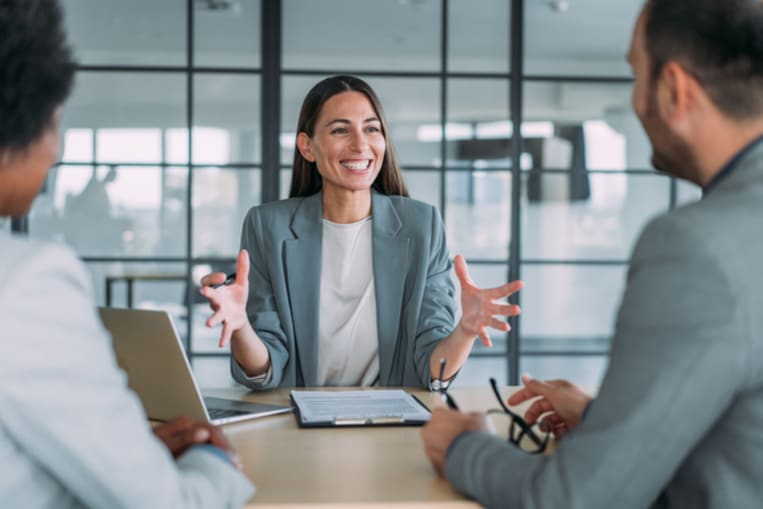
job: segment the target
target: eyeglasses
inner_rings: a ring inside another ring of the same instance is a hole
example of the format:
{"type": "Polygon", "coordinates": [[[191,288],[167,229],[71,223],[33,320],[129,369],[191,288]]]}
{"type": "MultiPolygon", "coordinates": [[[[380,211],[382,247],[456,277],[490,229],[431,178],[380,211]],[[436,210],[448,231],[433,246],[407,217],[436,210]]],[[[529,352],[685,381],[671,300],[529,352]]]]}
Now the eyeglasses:
{"type": "Polygon", "coordinates": [[[493,391],[502,409],[494,409],[488,410],[487,414],[494,414],[503,415],[509,418],[510,422],[508,432],[508,441],[527,452],[534,454],[538,454],[543,453],[546,449],[549,441],[550,433],[546,433],[540,430],[540,420],[531,426],[519,415],[510,410],[504,401],[499,391],[497,383],[494,378],[490,378],[490,383],[493,391]]]}
{"type": "MultiPolygon", "coordinates": [[[[546,450],[551,434],[541,431],[539,421],[531,426],[519,415],[510,410],[504,401],[499,391],[495,378],[490,378],[491,387],[502,409],[492,409],[487,411],[488,414],[504,416],[510,420],[508,428],[508,441],[525,451],[532,454],[540,454],[546,450]]],[[[444,379],[445,370],[447,362],[445,358],[441,358],[439,375],[434,384],[435,390],[440,393],[441,400],[450,408],[454,410],[460,410],[452,396],[447,391],[450,381],[444,379]]]]}

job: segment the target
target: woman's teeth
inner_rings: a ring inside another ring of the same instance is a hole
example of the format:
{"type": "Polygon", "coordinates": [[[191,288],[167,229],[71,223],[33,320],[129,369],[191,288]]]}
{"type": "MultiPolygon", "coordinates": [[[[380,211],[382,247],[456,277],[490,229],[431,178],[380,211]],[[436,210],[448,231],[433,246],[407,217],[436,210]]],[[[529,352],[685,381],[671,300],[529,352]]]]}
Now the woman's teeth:
{"type": "Polygon", "coordinates": [[[351,170],[363,170],[368,168],[370,164],[370,160],[365,160],[363,161],[343,161],[341,164],[345,167],[351,170]]]}

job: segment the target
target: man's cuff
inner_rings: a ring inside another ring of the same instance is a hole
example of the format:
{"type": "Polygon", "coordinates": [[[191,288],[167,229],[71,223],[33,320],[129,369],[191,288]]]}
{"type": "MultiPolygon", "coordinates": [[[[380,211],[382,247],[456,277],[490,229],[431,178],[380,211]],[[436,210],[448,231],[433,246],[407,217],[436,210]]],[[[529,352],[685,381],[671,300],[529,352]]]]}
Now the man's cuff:
{"type": "Polygon", "coordinates": [[[472,431],[464,431],[455,437],[455,438],[448,447],[447,451],[446,452],[446,460],[453,450],[458,442],[471,433],[476,433],[472,431]]]}

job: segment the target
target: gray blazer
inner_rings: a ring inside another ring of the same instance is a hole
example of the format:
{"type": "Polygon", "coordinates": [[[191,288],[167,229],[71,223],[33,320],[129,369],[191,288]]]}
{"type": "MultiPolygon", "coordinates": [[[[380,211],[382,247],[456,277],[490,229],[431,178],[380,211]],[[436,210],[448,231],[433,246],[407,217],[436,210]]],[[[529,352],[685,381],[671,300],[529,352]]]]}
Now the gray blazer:
{"type": "Polygon", "coordinates": [[[14,238],[0,231],[0,341],[0,506],[10,508],[214,508],[241,506],[254,492],[251,483],[228,462],[196,446],[175,461],[151,432],[139,400],[128,388],[124,373],[117,367],[109,336],[95,313],[89,274],[70,250],[62,246],[14,238]]]}
{"type": "Polygon", "coordinates": [[[462,435],[449,450],[445,473],[454,486],[489,507],[520,508],[692,508],[754,508],[763,505],[763,143],[759,143],[739,161],[734,170],[700,201],[665,214],[648,225],[638,241],[631,260],[626,289],[617,319],[609,366],[598,395],[580,426],[562,440],[551,456],[530,456],[491,436],[475,433],[462,435]]]}
{"type": "MultiPolygon", "coordinates": [[[[450,276],[451,267],[442,222],[434,207],[408,198],[382,195],[374,191],[372,195],[373,239],[373,269],[377,308],[380,371],[379,384],[383,386],[427,386],[429,381],[429,359],[436,344],[453,332],[455,311],[454,286],[450,276]]],[[[248,377],[233,358],[231,364],[233,378],[238,382],[256,390],[278,387],[315,386],[317,373],[320,277],[322,245],[322,193],[308,197],[284,200],[253,207],[244,221],[241,244],[250,254],[250,292],[247,311],[252,326],[269,350],[272,366],[272,379],[264,385],[248,377]]]]}

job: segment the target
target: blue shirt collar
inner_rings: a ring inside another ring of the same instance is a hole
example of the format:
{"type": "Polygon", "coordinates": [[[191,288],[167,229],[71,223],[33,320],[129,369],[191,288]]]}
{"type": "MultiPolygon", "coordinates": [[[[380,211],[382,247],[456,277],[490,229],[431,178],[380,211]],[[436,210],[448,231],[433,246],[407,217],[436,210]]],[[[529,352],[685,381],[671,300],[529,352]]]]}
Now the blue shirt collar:
{"type": "Polygon", "coordinates": [[[759,143],[763,142],[763,135],[761,135],[738,152],[703,188],[703,195],[709,193],[712,189],[716,187],[718,183],[732,173],[742,158],[756,147],[759,143]]]}

